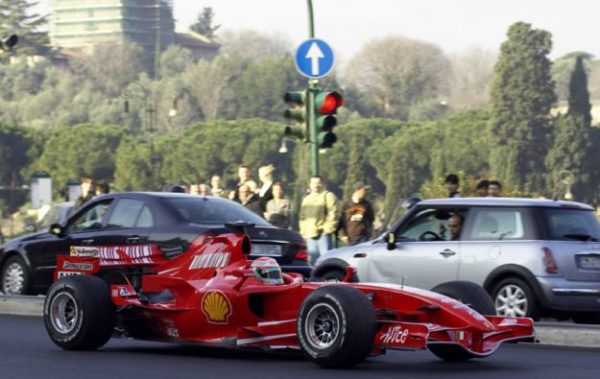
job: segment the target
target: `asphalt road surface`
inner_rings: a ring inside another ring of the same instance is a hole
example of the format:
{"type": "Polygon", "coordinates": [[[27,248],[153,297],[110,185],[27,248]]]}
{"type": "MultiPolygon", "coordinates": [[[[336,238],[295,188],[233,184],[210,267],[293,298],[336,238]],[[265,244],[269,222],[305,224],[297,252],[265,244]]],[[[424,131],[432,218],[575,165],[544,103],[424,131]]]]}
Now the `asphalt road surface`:
{"type": "Polygon", "coordinates": [[[348,370],[324,370],[308,362],[298,353],[276,353],[236,351],[117,339],[113,339],[101,349],[91,352],[77,352],[63,351],[52,343],[47,335],[41,318],[26,316],[0,316],[0,378],[150,378],[173,379],[184,378],[207,379],[215,378],[264,379],[272,378],[281,379],[310,378],[344,379],[351,378],[371,379],[388,378],[469,378],[502,379],[599,378],[598,364],[600,360],[600,349],[575,349],[511,344],[503,346],[493,356],[483,359],[460,363],[443,362],[427,351],[412,352],[390,351],[383,356],[368,359],[365,363],[348,370]]]}

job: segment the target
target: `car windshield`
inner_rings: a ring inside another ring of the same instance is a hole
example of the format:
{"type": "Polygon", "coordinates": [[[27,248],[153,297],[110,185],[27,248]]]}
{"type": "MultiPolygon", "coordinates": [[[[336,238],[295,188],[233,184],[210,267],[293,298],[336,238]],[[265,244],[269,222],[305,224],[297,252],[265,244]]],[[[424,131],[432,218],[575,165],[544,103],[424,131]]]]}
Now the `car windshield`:
{"type": "Polygon", "coordinates": [[[544,210],[548,227],[550,234],[550,238],[555,240],[600,241],[600,226],[592,210],[553,208],[549,208],[544,210]]]}
{"type": "Polygon", "coordinates": [[[241,222],[252,223],[258,226],[267,226],[271,225],[258,215],[241,205],[233,202],[222,200],[215,200],[205,197],[196,197],[190,196],[183,198],[172,198],[166,199],[166,202],[175,209],[180,216],[187,222],[199,224],[219,224],[241,222]]]}

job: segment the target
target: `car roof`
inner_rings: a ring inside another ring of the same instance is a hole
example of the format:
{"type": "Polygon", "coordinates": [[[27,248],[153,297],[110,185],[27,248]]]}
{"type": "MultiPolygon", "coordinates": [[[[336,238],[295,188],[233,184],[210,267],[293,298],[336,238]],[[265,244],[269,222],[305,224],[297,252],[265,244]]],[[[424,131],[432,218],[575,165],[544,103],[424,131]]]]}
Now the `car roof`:
{"type": "MultiPolygon", "coordinates": [[[[179,198],[183,199],[196,198],[202,198],[209,199],[215,201],[229,201],[221,197],[213,196],[193,195],[185,193],[165,192],[116,192],[108,194],[100,196],[104,197],[116,198],[123,197],[130,197],[153,198],[165,198],[174,199],[179,198]]],[[[102,199],[99,195],[98,199],[102,199]]]]}
{"type": "Polygon", "coordinates": [[[431,199],[420,201],[417,205],[434,206],[481,206],[504,207],[540,207],[563,208],[572,208],[589,210],[593,210],[593,208],[583,203],[559,200],[523,198],[508,198],[486,197],[462,198],[447,198],[431,199]]]}

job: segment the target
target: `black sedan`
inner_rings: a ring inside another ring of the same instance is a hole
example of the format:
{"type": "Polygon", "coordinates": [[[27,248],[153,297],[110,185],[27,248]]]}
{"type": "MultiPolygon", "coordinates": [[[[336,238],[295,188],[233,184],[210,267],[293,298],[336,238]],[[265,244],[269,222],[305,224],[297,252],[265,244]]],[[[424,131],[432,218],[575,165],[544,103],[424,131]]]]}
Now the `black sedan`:
{"type": "Polygon", "coordinates": [[[194,241],[212,230],[223,228],[225,223],[241,222],[255,224],[247,231],[253,241],[251,258],[266,256],[276,258],[284,271],[299,272],[307,276],[311,270],[303,238],[296,232],[277,228],[240,204],[225,199],[174,193],[157,193],[132,192],[103,195],[92,199],[68,219],[64,226],[52,225],[50,230],[20,237],[6,242],[0,249],[0,289],[6,294],[27,294],[44,293],[51,284],[57,255],[67,255],[75,249],[80,253],[87,249],[97,251],[115,252],[132,256],[143,256],[145,252],[159,248],[165,259],[173,258],[188,250],[194,241]]]}

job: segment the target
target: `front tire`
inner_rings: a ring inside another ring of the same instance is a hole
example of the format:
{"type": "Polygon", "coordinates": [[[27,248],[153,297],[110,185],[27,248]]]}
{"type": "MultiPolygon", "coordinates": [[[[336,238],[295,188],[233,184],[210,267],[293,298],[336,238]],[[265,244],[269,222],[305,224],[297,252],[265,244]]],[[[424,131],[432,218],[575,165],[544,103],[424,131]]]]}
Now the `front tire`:
{"type": "Polygon", "coordinates": [[[376,315],[371,302],[364,294],[352,287],[337,285],[326,285],[312,292],[304,301],[300,310],[297,322],[297,333],[302,350],[309,360],[322,367],[328,368],[351,367],[363,361],[372,350],[376,329],[376,315]]]}
{"type": "Polygon", "coordinates": [[[67,350],[94,350],[104,345],[111,337],[116,321],[116,312],[110,297],[109,287],[101,278],[90,276],[69,276],[54,283],[50,288],[47,294],[44,305],[44,319],[47,332],[53,342],[60,347],[67,350]]]}
{"type": "Polygon", "coordinates": [[[1,291],[6,295],[20,295],[29,294],[30,281],[28,268],[24,260],[19,255],[15,255],[7,259],[7,260],[2,267],[1,278],[1,291]]]}
{"type": "MultiPolygon", "coordinates": [[[[452,298],[465,304],[477,312],[483,315],[496,315],[496,311],[492,299],[483,287],[471,282],[465,281],[454,281],[440,284],[434,287],[432,291],[452,298]]],[[[428,347],[432,353],[438,357],[446,361],[457,362],[462,362],[478,357],[461,346],[438,344],[440,345],[433,344],[428,347]]]]}

